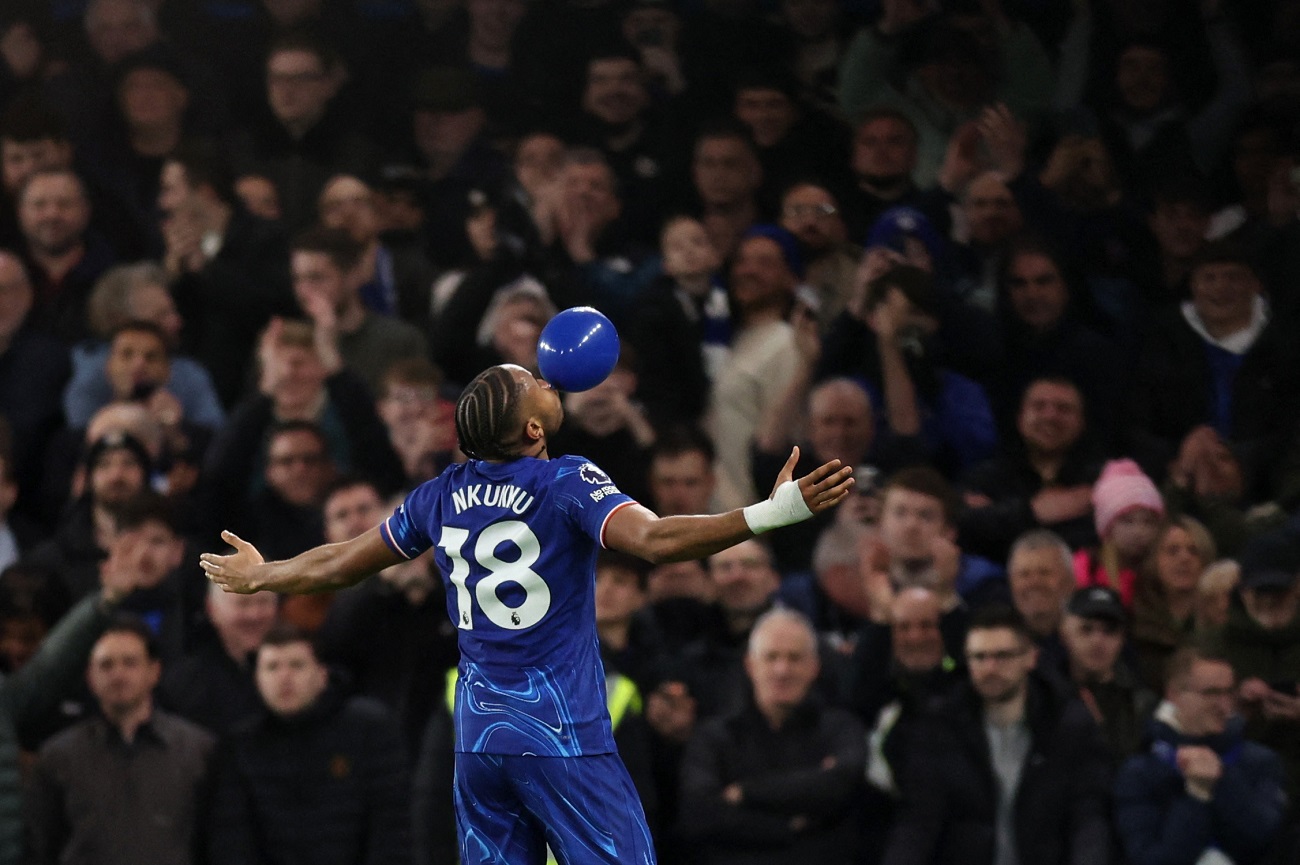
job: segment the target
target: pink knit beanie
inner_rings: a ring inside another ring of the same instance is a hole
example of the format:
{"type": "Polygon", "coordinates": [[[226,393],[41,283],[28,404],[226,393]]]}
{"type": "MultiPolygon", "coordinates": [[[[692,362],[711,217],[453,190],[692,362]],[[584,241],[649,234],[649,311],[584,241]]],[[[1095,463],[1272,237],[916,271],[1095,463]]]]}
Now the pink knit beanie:
{"type": "Polygon", "coordinates": [[[1093,488],[1092,493],[1096,529],[1099,537],[1104,538],[1114,520],[1128,510],[1139,507],[1150,509],[1163,516],[1165,512],[1165,507],[1159,491],[1151,479],[1145,475],[1136,463],[1129,459],[1120,459],[1107,462],[1093,488]]]}

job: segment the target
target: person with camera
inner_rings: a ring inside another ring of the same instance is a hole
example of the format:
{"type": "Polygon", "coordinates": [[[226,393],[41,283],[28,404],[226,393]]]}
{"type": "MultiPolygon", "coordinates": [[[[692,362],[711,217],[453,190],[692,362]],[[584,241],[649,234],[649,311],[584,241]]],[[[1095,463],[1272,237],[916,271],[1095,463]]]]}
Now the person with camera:
{"type": "Polygon", "coordinates": [[[919,439],[920,458],[949,475],[991,456],[997,444],[996,428],[988,396],[981,385],[943,365],[940,299],[932,273],[913,262],[929,263],[925,252],[908,250],[908,258],[888,247],[877,246],[868,249],[859,268],[857,287],[844,312],[832,324],[824,339],[818,376],[845,375],[864,379],[878,415],[877,432],[905,439],[919,439]]]}

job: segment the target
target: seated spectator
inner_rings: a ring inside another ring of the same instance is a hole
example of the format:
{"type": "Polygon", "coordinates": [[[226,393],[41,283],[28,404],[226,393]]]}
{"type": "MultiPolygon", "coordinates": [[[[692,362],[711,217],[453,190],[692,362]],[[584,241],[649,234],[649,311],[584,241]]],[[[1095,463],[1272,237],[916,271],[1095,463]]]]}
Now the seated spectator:
{"type": "MultiPolygon", "coordinates": [[[[196,135],[201,125],[211,131],[211,115],[205,117],[201,106],[197,105],[193,85],[178,53],[172,48],[159,44],[130,54],[119,62],[114,70],[107,124],[103,132],[84,142],[81,148],[82,163],[120,200],[129,207],[133,222],[139,226],[152,225],[155,214],[162,166],[167,156],[178,148],[187,136],[196,135]]],[[[156,232],[147,234],[149,254],[157,255],[158,247],[156,232]]]]}
{"type": "Polygon", "coordinates": [[[156,708],[153,693],[162,675],[162,661],[154,634],[138,619],[124,618],[108,626],[91,651],[86,679],[99,707],[100,716],[83,721],[46,743],[34,768],[31,789],[31,829],[36,863],[63,863],[80,851],[94,850],[95,862],[128,864],[144,861],[194,862],[214,736],[198,726],[156,708]]]}
{"type": "MultiPolygon", "coordinates": [[[[716,599],[693,624],[693,639],[674,654],[673,667],[665,676],[665,680],[684,682],[697,703],[699,717],[725,715],[743,705],[746,689],[742,660],[746,642],[756,621],[777,603],[781,586],[779,573],[775,570],[771,552],[764,541],[755,538],[710,556],[708,562],[708,572],[716,599]]],[[[672,625],[663,629],[671,642],[672,625]]],[[[657,604],[654,611],[657,619],[662,611],[657,604]]]]}
{"type": "Polygon", "coordinates": [[[1285,535],[1269,535],[1252,542],[1241,555],[1240,603],[1233,606],[1226,624],[1205,637],[1206,647],[1230,663],[1238,681],[1237,696],[1249,737],[1275,750],[1285,763],[1293,796],[1300,787],[1300,668],[1300,552],[1294,539],[1285,535]]]}
{"type": "Polygon", "coordinates": [[[918,164],[913,176],[923,188],[931,185],[943,165],[945,147],[963,123],[975,118],[983,107],[1003,101],[1019,116],[1035,118],[1046,109],[1054,80],[1048,56],[1032,31],[1021,21],[1005,18],[995,24],[982,14],[954,10],[936,16],[927,9],[907,6],[890,7],[874,26],[861,29],[846,52],[841,69],[838,103],[847,117],[856,119],[872,108],[887,106],[905,113],[917,130],[918,164]]]}
{"type": "Polygon", "coordinates": [[[509,171],[503,154],[493,144],[482,89],[471,67],[448,64],[440,57],[436,65],[421,70],[411,78],[404,114],[413,148],[410,160],[421,176],[420,197],[424,212],[423,243],[436,265],[460,267],[472,259],[474,244],[465,237],[464,226],[475,210],[478,198],[502,185],[509,171]]]}
{"type": "Polygon", "coordinates": [[[568,454],[585,456],[606,471],[620,489],[640,502],[649,497],[645,486],[644,467],[656,434],[643,409],[635,400],[638,379],[633,367],[631,352],[624,350],[610,375],[594,387],[582,392],[564,394],[565,423],[547,449],[557,455],[568,454]]]}
{"type": "Polygon", "coordinates": [[[648,80],[649,72],[637,50],[630,44],[615,39],[588,55],[573,141],[598,149],[609,163],[626,206],[622,221],[630,235],[644,241],[653,237],[660,220],[664,203],[671,193],[671,185],[666,182],[679,166],[672,163],[680,144],[674,134],[674,118],[655,104],[648,80]]]}
{"type": "Polygon", "coordinates": [[[1189,70],[1179,68],[1178,42],[1166,43],[1159,23],[1149,34],[1136,35],[1116,50],[1101,74],[1108,79],[1106,102],[1096,105],[1102,136],[1113,154],[1120,177],[1127,187],[1138,191],[1171,174],[1196,171],[1207,173],[1220,164],[1231,143],[1231,134],[1250,100],[1251,87],[1245,54],[1230,19],[1213,8],[1202,11],[1204,37],[1210,42],[1203,61],[1212,65],[1217,88],[1199,103],[1189,99],[1185,80],[1179,84],[1189,70]]]}
{"type": "Polygon", "coordinates": [[[1208,630],[1221,627],[1227,622],[1235,592],[1240,581],[1240,564],[1232,559],[1221,559],[1205,568],[1198,581],[1196,618],[1199,626],[1208,630]]]}
{"type": "Polygon", "coordinates": [[[802,90],[806,93],[810,103],[818,109],[833,114],[838,112],[837,93],[839,63],[857,25],[857,21],[837,4],[823,1],[809,4],[783,3],[780,8],[780,19],[784,28],[792,34],[795,44],[791,65],[802,90]]]}
{"type": "Polygon", "coordinates": [[[848,711],[820,706],[810,695],[819,671],[817,639],[810,622],[790,610],[775,610],[758,619],[750,636],[745,665],[754,693],[742,710],[700,726],[687,748],[683,768],[679,831],[706,863],[853,862],[855,853],[852,805],[859,790],[866,760],[862,726],[848,711]]]}
{"type": "Polygon", "coordinates": [[[1271,315],[1263,286],[1252,265],[1238,249],[1226,242],[1209,245],[1198,256],[1191,273],[1191,299],[1160,321],[1147,338],[1137,368],[1129,415],[1133,454],[1153,477],[1168,469],[1171,480],[1182,487],[1198,476],[1198,461],[1215,458],[1220,469],[1206,493],[1242,503],[1258,502],[1283,441],[1293,428],[1294,416],[1289,407],[1297,390],[1295,346],[1282,335],[1286,326],[1271,315]]]}
{"type": "Polygon", "coordinates": [[[377,161],[375,145],[341,109],[338,95],[347,78],[347,69],[335,49],[313,35],[292,32],[275,39],[265,55],[265,112],[258,112],[255,123],[242,130],[231,142],[233,161],[239,173],[255,172],[271,179],[280,194],[284,224],[291,231],[298,231],[312,222],[319,193],[329,177],[342,171],[363,176],[377,161]]]}
{"type": "Polygon", "coordinates": [[[794,182],[809,178],[817,178],[838,188],[847,180],[846,162],[849,149],[849,129],[834,115],[820,113],[806,103],[796,78],[786,68],[770,66],[743,67],[733,71],[734,93],[731,114],[749,129],[758,151],[764,179],[759,195],[765,201],[776,202],[794,182]]]}
{"type": "MultiPolygon", "coordinates": [[[[856,379],[834,378],[812,385],[810,380],[818,351],[811,319],[803,319],[798,328],[799,361],[796,372],[779,401],[768,407],[756,434],[751,456],[754,489],[763,489],[781,470],[796,442],[799,446],[799,458],[794,470],[797,477],[826,462],[837,459],[843,464],[860,468],[873,467],[885,472],[922,460],[914,440],[877,439],[873,407],[869,395],[856,379]]],[[[808,571],[818,535],[836,520],[836,512],[828,511],[771,539],[782,573],[808,571]]]]}
{"type": "Polygon", "coordinates": [[[657,275],[657,264],[642,241],[631,235],[622,217],[627,200],[607,159],[597,151],[589,148],[575,148],[567,152],[552,196],[542,200],[537,219],[542,239],[547,245],[540,275],[558,306],[562,297],[583,297],[623,326],[637,297],[657,275]]]}
{"type": "Polygon", "coordinates": [[[867,110],[858,118],[850,159],[850,168],[856,182],[851,191],[845,193],[843,200],[844,216],[851,238],[865,237],[870,229],[885,212],[895,207],[924,208],[925,198],[913,177],[918,163],[918,140],[917,127],[906,114],[893,108],[881,106],[867,110]]]}
{"type": "Polygon", "coordinates": [[[290,246],[290,261],[295,295],[304,314],[313,324],[318,349],[330,370],[345,368],[364,380],[373,393],[377,393],[382,373],[399,360],[428,357],[428,349],[423,334],[413,325],[392,316],[373,312],[363,303],[362,290],[373,275],[375,264],[372,258],[377,249],[357,241],[344,229],[309,229],[295,238],[290,246]]]}
{"type": "Polygon", "coordinates": [[[928,461],[947,472],[967,468],[992,455],[998,439],[991,406],[981,385],[945,367],[939,338],[939,302],[931,276],[919,268],[886,262],[882,273],[868,281],[825,338],[818,376],[840,375],[864,377],[876,408],[878,436],[919,437],[928,461]]]}
{"type": "Polygon", "coordinates": [[[752,477],[751,444],[766,412],[783,395],[796,370],[795,332],[786,319],[794,299],[796,286],[804,271],[795,240],[787,231],[775,226],[753,226],[744,235],[731,268],[730,287],[735,326],[730,356],[717,374],[711,396],[709,412],[711,433],[718,453],[718,486],[716,506],[722,510],[756,498],[752,477]]]}
{"type": "Polygon", "coordinates": [[[146,492],[132,499],[121,508],[116,520],[116,532],[107,546],[107,555],[100,566],[99,582],[104,583],[106,572],[124,570],[131,574],[136,589],[121,604],[121,609],[136,616],[146,625],[156,641],[156,654],[166,664],[179,658],[188,645],[191,621],[188,599],[190,593],[186,578],[193,571],[182,568],[186,550],[184,539],[178,533],[174,515],[168,501],[151,492],[146,492]]]}
{"type": "Polygon", "coordinates": [[[14,675],[31,660],[49,632],[72,606],[72,600],[58,575],[44,568],[28,564],[9,564],[0,573],[0,667],[6,676],[14,675]]]}
{"type": "Polygon", "coordinates": [[[75,497],[50,539],[33,550],[29,558],[31,563],[47,567],[59,574],[74,599],[79,599],[93,592],[99,584],[101,562],[107,554],[118,530],[117,521],[124,508],[148,488],[153,462],[144,445],[132,436],[119,432],[112,432],[88,444],[83,459],[85,470],[84,492],[75,497]]]}
{"type": "Polygon", "coordinates": [[[1132,608],[1131,640],[1136,653],[1137,671],[1148,687],[1160,692],[1165,684],[1164,673],[1169,657],[1181,646],[1186,644],[1204,624],[1201,620],[1201,598],[1200,583],[1202,575],[1215,559],[1215,544],[1203,525],[1190,516],[1171,517],[1160,529],[1150,554],[1142,565],[1132,608]]]}
{"type": "Polygon", "coordinates": [[[1093,441],[1108,448],[1116,437],[1117,413],[1114,406],[1116,390],[1124,388],[1128,372],[1122,368],[1120,348],[1088,326],[1083,319],[1080,299],[1072,296],[1076,289],[1067,278],[1062,256],[1040,241],[1022,239],[1011,242],[998,275],[998,306],[1001,313],[1004,372],[994,390],[994,404],[1000,421],[1010,416],[1023,389],[1033,380],[1045,377],[1063,378],[1073,382],[1080,392],[1088,411],[1087,420],[1093,441]]]}
{"type": "Polygon", "coordinates": [[[694,425],[700,421],[707,403],[709,384],[725,361],[731,328],[726,291],[719,283],[718,273],[722,260],[701,223],[691,217],[677,216],[666,219],[659,239],[663,273],[637,297],[625,336],[638,353],[641,365],[641,398],[653,423],[661,429],[674,424],[694,425]]]}
{"type": "Polygon", "coordinates": [[[388,430],[389,441],[402,463],[408,487],[435,476],[451,463],[457,448],[454,425],[454,402],[442,394],[444,379],[441,371],[424,358],[412,358],[396,362],[385,371],[380,382],[376,405],[378,414],[388,430]]]}
{"type": "MultiPolygon", "coordinates": [[[[1092,312],[1098,320],[1091,323],[1126,349],[1131,347],[1154,299],[1147,294],[1146,278],[1138,278],[1139,269],[1147,262],[1146,255],[1144,214],[1133,204],[1119,180],[1109,150],[1094,130],[1083,125],[1067,131],[1058,140],[1036,178],[1053,199],[1062,225],[1053,234],[1057,245],[1074,263],[1086,263],[1086,273],[1075,273],[1070,288],[1075,290],[1073,319],[1083,312],[1092,312]]],[[[1149,263],[1158,268],[1153,255],[1149,263]]],[[[1090,401],[1096,397],[1089,391],[1090,401]]]]}
{"type": "Polygon", "coordinates": [[[652,674],[663,652],[663,646],[654,618],[640,614],[647,608],[647,586],[649,565],[638,559],[613,551],[602,551],[598,558],[596,569],[595,604],[598,635],[605,669],[625,674],[643,689],[654,682],[652,674]]]}
{"type": "Polygon", "coordinates": [[[1013,545],[1008,560],[1008,579],[1013,607],[1024,620],[1038,652],[1040,670],[1052,673],[1058,673],[1067,659],[1061,631],[1065,609],[1075,587],[1070,549],[1060,537],[1049,530],[1037,529],[1022,535],[1013,545]]]}
{"type": "Polygon", "coordinates": [[[335,175],[324,185],[318,204],[320,224],[329,229],[341,229],[365,249],[363,258],[374,268],[360,290],[363,305],[377,315],[398,317],[422,330],[428,324],[430,312],[430,291],[434,276],[433,266],[415,243],[395,244],[380,234],[383,228],[373,190],[359,178],[348,175],[335,175]]]}
{"type": "MultiPolygon", "coordinates": [[[[118,603],[132,591],[131,573],[118,570],[107,577],[97,591],[79,601],[52,629],[37,651],[21,669],[0,681],[0,714],[4,747],[0,752],[0,782],[15,792],[24,790],[25,780],[20,772],[19,733],[44,723],[58,711],[60,701],[75,688],[86,667],[86,662],[96,640],[112,620],[118,603]]],[[[15,818],[0,823],[0,850],[14,862],[23,861],[26,854],[23,819],[15,818]]],[[[22,810],[21,798],[15,797],[11,805],[22,810]]]]}
{"type": "Polygon", "coordinates": [[[1140,568],[1154,547],[1165,510],[1164,502],[1154,484],[1131,459],[1107,461],[1093,487],[1092,498],[1095,525],[1100,543],[1099,547],[1080,549],[1073,559],[1078,586],[1102,585],[1117,589],[1127,608],[1133,604],[1140,568]]]}
{"type": "Polygon", "coordinates": [[[1112,841],[1109,819],[1110,762],[1092,716],[1079,699],[1034,671],[1037,655],[1031,636],[1019,615],[1002,607],[991,607],[974,615],[964,648],[970,679],[917,723],[906,758],[907,773],[901,781],[902,801],[883,861],[889,865],[938,862],[993,863],[1011,858],[1025,863],[1110,862],[1112,841]]]}
{"type": "Polygon", "coordinates": [[[960,520],[960,537],[972,551],[997,559],[1004,557],[1013,539],[1034,528],[1050,529],[1076,548],[1096,542],[1091,518],[1091,492],[1101,466],[1087,435],[1084,400],[1080,389],[1068,379],[1041,377],[1032,380],[1022,395],[1016,422],[1016,437],[1004,441],[999,455],[974,467],[962,478],[966,508],[960,520]]]}
{"type": "Polygon", "coordinates": [[[786,188],[781,197],[780,224],[798,239],[806,267],[804,283],[812,289],[818,303],[813,311],[821,329],[825,330],[844,308],[852,294],[856,272],[862,252],[857,245],[848,241],[847,230],[835,196],[826,186],[806,181],[799,181],[786,188]]]}
{"type": "Polygon", "coordinates": [[[996,310],[998,298],[997,274],[1005,264],[1012,239],[1020,234],[1025,225],[1025,217],[1020,204],[1007,181],[1000,172],[987,171],[976,174],[965,186],[961,198],[961,212],[965,226],[966,242],[956,246],[954,257],[957,262],[957,278],[952,288],[964,304],[988,312],[996,310]]]}
{"type": "Polygon", "coordinates": [[[257,545],[273,560],[286,559],[324,542],[322,507],[327,489],[339,470],[329,453],[329,443],[321,427],[310,421],[291,420],[273,423],[267,431],[261,461],[263,475],[250,491],[250,496],[233,531],[257,545]]]}
{"type": "MultiPolygon", "coordinates": [[[[108,385],[109,397],[102,405],[90,406],[85,416],[86,421],[104,406],[114,403],[139,403],[162,430],[165,443],[165,454],[171,459],[183,459],[197,467],[221,419],[220,407],[207,379],[208,391],[187,392],[187,398],[165,386],[172,381],[170,346],[166,333],[151,321],[131,321],[120,325],[108,336],[108,350],[102,369],[102,379],[108,385]],[[186,412],[193,406],[208,423],[200,423],[186,412]]],[[[182,490],[168,489],[168,493],[186,493],[188,489],[182,490]]]]}
{"type": "Polygon", "coordinates": [[[1109,588],[1096,586],[1076,590],[1069,600],[1060,630],[1066,656],[1062,674],[1079,689],[1079,695],[1098,723],[1110,753],[1118,759],[1137,752],[1158,701],[1154,692],[1141,683],[1121,655],[1124,645],[1128,615],[1117,593],[1109,588]]]}
{"type": "Polygon", "coordinates": [[[373,399],[363,382],[344,369],[329,370],[322,359],[313,328],[307,323],[274,319],[260,337],[258,356],[260,370],[259,393],[245,400],[234,411],[208,452],[204,475],[210,520],[232,524],[261,483],[266,432],[277,422],[298,421],[316,424],[327,443],[327,456],[339,471],[356,471],[376,480],[383,491],[400,489],[404,475],[400,463],[388,442],[387,431],[375,413],[373,399]]]}
{"type": "Polygon", "coordinates": [[[946,648],[942,622],[944,616],[938,596],[927,588],[913,587],[898,593],[891,608],[888,625],[870,623],[865,626],[856,645],[848,683],[848,701],[868,729],[869,761],[867,779],[873,790],[867,815],[867,849],[876,848],[884,844],[899,796],[898,783],[905,774],[904,760],[911,731],[929,703],[944,696],[964,679],[965,671],[946,648]]]}
{"type": "Polygon", "coordinates": [[[951,288],[957,276],[952,242],[942,235],[940,227],[944,222],[940,214],[931,215],[912,207],[895,207],[884,212],[868,232],[850,300],[845,309],[852,315],[861,317],[873,281],[897,267],[908,266],[927,274],[932,289],[912,298],[937,320],[933,348],[941,348],[945,366],[988,387],[994,385],[1005,372],[1004,353],[996,316],[982,308],[965,303],[951,288]]]}
{"type": "Polygon", "coordinates": [[[255,650],[278,620],[278,596],[268,592],[245,595],[224,592],[217,584],[209,583],[205,597],[206,621],[210,627],[201,629],[194,645],[165,669],[158,696],[160,705],[222,737],[257,714],[260,704],[253,676],[255,650]]]}
{"type": "Polygon", "coordinates": [[[1133,267],[1133,280],[1141,290],[1147,318],[1185,301],[1190,295],[1190,279],[1192,270],[1206,245],[1213,209],[1213,199],[1209,184],[1196,173],[1162,179],[1151,192],[1145,223],[1147,242],[1138,248],[1133,267]]]}
{"type": "Polygon", "coordinates": [[[711,503],[716,483],[713,467],[715,458],[715,452],[709,439],[697,431],[677,430],[657,439],[650,452],[647,473],[647,487],[650,495],[649,502],[654,512],[662,516],[675,515],[706,514],[711,512],[711,503]]]}
{"type": "Polygon", "coordinates": [[[73,347],[73,377],[63,392],[63,407],[68,426],[83,429],[96,411],[115,399],[124,399],[130,396],[117,394],[105,371],[111,353],[109,340],[120,327],[132,322],[148,322],[161,329],[166,339],[168,370],[166,379],[153,383],[179,400],[183,418],[200,426],[215,429],[224,422],[224,413],[210,373],[194,358],[175,355],[180,346],[183,323],[168,289],[169,279],[163,268],[150,263],[114,266],[98,280],[88,302],[88,318],[95,338],[73,347]]]}
{"type": "Polygon", "coordinates": [[[816,623],[821,631],[848,637],[870,618],[871,608],[866,583],[862,575],[863,552],[872,549],[873,540],[878,536],[881,511],[882,477],[873,466],[857,466],[854,471],[855,482],[850,495],[836,508],[834,520],[818,536],[812,551],[811,566],[818,589],[830,602],[821,611],[816,623]]]}
{"type": "Polygon", "coordinates": [[[245,391],[252,352],[233,349],[237,346],[251,346],[272,316],[292,314],[296,309],[290,285],[287,249],[279,228],[256,217],[238,203],[228,165],[210,148],[188,144],[170,155],[162,167],[158,205],[165,248],[162,262],[173,282],[172,289],[181,315],[189,327],[183,344],[210,373],[225,407],[233,406],[245,391]]]}
{"type": "MultiPolygon", "coordinates": [[[[957,501],[951,486],[931,467],[915,467],[901,470],[889,478],[883,489],[879,529],[862,560],[863,575],[871,619],[885,622],[896,591],[915,586],[926,587],[938,595],[946,613],[964,602],[973,607],[1005,598],[1006,588],[1004,570],[994,562],[964,552],[957,546],[955,520],[957,501]]],[[[950,652],[956,653],[960,647],[950,647],[950,652]]]]}
{"type": "Polygon", "coordinates": [[[311,641],[287,626],[277,626],[268,633],[257,652],[256,681],[265,708],[256,721],[230,736],[218,751],[206,852],[212,865],[232,865],[269,857],[286,860],[299,859],[325,865],[369,861],[410,862],[409,764],[395,720],[383,706],[365,698],[345,696],[316,655],[311,641]]]}
{"type": "Polygon", "coordinates": [[[1115,828],[1129,861],[1226,862],[1249,865],[1262,862],[1282,829],[1287,802],[1285,769],[1277,754],[1244,735],[1242,722],[1233,709],[1236,686],[1232,666],[1216,656],[1193,648],[1182,648],[1170,660],[1167,690],[1148,735],[1149,751],[1130,757],[1121,767],[1115,785],[1115,828]]]}
{"type": "MultiPolygon", "coordinates": [[[[4,164],[0,177],[0,248],[21,249],[22,237],[17,218],[16,204],[20,191],[30,177],[40,170],[73,169],[77,154],[64,117],[30,92],[12,102],[0,118],[0,163],[4,164]]],[[[134,260],[145,253],[147,225],[139,222],[126,203],[91,178],[83,178],[91,205],[91,225],[94,232],[103,237],[121,260],[134,260]]]]}
{"type": "Polygon", "coordinates": [[[764,207],[757,194],[763,180],[761,162],[751,135],[746,127],[733,121],[723,121],[708,126],[697,135],[693,145],[691,168],[693,188],[699,207],[697,215],[707,234],[711,245],[726,262],[736,254],[742,237],[750,227],[764,220],[764,207]]]}
{"type": "MultiPolygon", "coordinates": [[[[354,692],[388,705],[400,723],[412,754],[416,753],[430,717],[444,697],[444,673],[457,663],[456,629],[447,614],[445,589],[428,555],[383,570],[352,590],[332,595],[333,601],[320,610],[324,617],[318,625],[317,641],[323,661],[349,674],[354,692]]],[[[377,526],[391,512],[372,483],[352,474],[338,478],[327,493],[324,506],[326,541],[333,543],[351,539],[377,526]]],[[[297,596],[303,601],[316,596],[297,596]]]]}
{"type": "Polygon", "coordinates": [[[91,229],[91,204],[84,184],[75,172],[67,168],[36,171],[26,180],[16,199],[19,227],[22,234],[24,255],[35,293],[35,300],[28,325],[70,344],[86,336],[86,304],[95,281],[116,262],[116,254],[102,237],[91,229]]]}
{"type": "Polygon", "coordinates": [[[40,468],[50,437],[61,423],[58,397],[71,372],[67,348],[53,337],[35,332],[25,326],[34,303],[34,290],[26,268],[18,256],[0,249],[0,412],[7,421],[11,435],[9,469],[18,480],[20,489],[32,494],[40,487],[40,468]]]}

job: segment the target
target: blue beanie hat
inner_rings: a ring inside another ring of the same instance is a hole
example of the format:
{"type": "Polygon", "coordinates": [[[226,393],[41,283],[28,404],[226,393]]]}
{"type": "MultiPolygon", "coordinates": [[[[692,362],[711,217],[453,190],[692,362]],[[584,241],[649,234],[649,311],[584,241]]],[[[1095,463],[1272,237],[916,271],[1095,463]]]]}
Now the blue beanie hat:
{"type": "Polygon", "coordinates": [[[759,237],[770,239],[778,245],[787,266],[798,279],[802,280],[805,275],[805,267],[797,240],[791,232],[775,224],[755,224],[748,229],[742,237],[742,241],[752,238],[759,237]]]}
{"type": "Polygon", "coordinates": [[[936,265],[944,259],[946,250],[945,240],[935,228],[927,216],[920,211],[910,207],[901,206],[888,209],[873,224],[867,236],[865,246],[867,248],[882,246],[901,249],[903,239],[909,236],[917,238],[926,248],[932,260],[936,265]]]}

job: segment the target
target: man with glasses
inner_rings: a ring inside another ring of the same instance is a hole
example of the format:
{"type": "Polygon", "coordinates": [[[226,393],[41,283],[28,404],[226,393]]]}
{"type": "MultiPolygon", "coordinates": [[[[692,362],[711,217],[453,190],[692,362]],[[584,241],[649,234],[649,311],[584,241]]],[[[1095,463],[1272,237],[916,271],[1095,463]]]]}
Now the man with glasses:
{"type": "Polygon", "coordinates": [[[851,295],[862,249],[847,240],[848,233],[835,196],[825,187],[815,182],[797,182],[786,189],[781,198],[780,225],[797,238],[803,255],[806,270],[804,282],[813,291],[800,299],[807,303],[815,297],[816,307],[810,310],[816,317],[823,331],[844,308],[851,295]]]}
{"type": "Polygon", "coordinates": [[[1060,629],[1060,636],[1067,655],[1063,672],[1078,687],[1079,695],[1101,727],[1103,736],[1113,755],[1121,757],[1137,751],[1145,727],[1157,703],[1156,695],[1142,685],[1122,657],[1127,619],[1126,611],[1118,594],[1107,587],[1093,586],[1079,589],[1070,597],[1060,629]]]}
{"type": "Polygon", "coordinates": [[[1237,688],[1232,666],[1221,658],[1191,647],[1178,650],[1170,660],[1166,696],[1151,726],[1149,750],[1126,760],[1116,782],[1116,828],[1130,862],[1230,863],[1245,865],[1262,861],[1278,837],[1287,808],[1284,765],[1274,752],[1243,737],[1243,720],[1235,713],[1237,688]]]}
{"type": "Polygon", "coordinates": [[[902,801],[884,861],[889,865],[959,862],[975,865],[1105,865],[1111,861],[1108,815],[1109,762],[1094,722],[1083,703],[1034,671],[1037,655],[1032,636],[1020,615],[1010,608],[989,605],[974,615],[964,646],[970,678],[917,724],[901,785],[902,801]]]}

